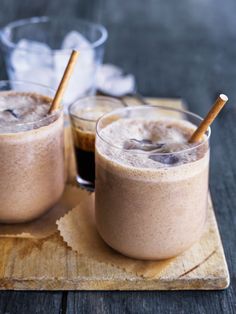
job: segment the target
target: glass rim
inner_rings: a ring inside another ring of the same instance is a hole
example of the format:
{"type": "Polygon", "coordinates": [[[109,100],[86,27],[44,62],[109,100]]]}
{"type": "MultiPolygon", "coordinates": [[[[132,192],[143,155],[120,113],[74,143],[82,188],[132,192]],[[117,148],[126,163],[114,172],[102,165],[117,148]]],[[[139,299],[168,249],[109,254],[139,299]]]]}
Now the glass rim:
{"type": "MultiPolygon", "coordinates": [[[[31,85],[40,87],[44,89],[46,89],[54,93],[55,93],[55,90],[45,85],[32,82],[28,81],[18,80],[0,80],[0,96],[2,92],[8,92],[12,91],[14,92],[14,89],[1,90],[1,89],[4,85],[5,84],[9,86],[11,86],[11,83],[15,84],[24,85],[31,85]]],[[[63,106],[59,106],[61,107],[54,112],[38,120],[20,123],[16,123],[13,125],[17,127],[24,126],[32,125],[36,123],[41,123],[55,116],[59,113],[63,111],[63,106]]],[[[34,92],[28,91],[27,93],[32,93],[38,95],[45,96],[52,99],[51,96],[46,96],[48,95],[37,93],[39,92],[34,92]]],[[[25,91],[15,91],[17,93],[25,93],[27,92],[25,91]]],[[[0,134],[2,134],[1,131],[0,134]]],[[[22,131],[25,132],[27,131],[22,131]]],[[[12,133],[14,132],[9,132],[12,133]]]]}
{"type": "MultiPolygon", "coordinates": [[[[18,44],[14,42],[8,38],[8,31],[14,28],[16,28],[25,25],[44,23],[55,20],[61,20],[63,21],[63,19],[64,18],[60,19],[57,17],[41,16],[37,16],[29,18],[23,19],[22,19],[11,22],[1,28],[0,32],[0,36],[2,43],[11,48],[16,48],[18,44]]],[[[85,25],[89,27],[95,27],[99,30],[101,34],[100,38],[95,41],[90,43],[91,44],[91,48],[93,49],[101,45],[107,40],[108,36],[108,32],[107,30],[102,24],[94,23],[88,20],[79,18],[71,18],[70,21],[72,20],[76,21],[81,24],[85,25]]],[[[61,54],[66,54],[70,53],[72,49],[53,49],[52,48],[50,52],[45,52],[33,51],[29,49],[25,48],[20,48],[18,47],[17,49],[28,52],[38,54],[38,53],[42,54],[46,54],[46,55],[54,53],[61,54]]],[[[78,50],[83,51],[85,51],[90,48],[81,48],[78,50]]]]}
{"type": "MultiPolygon", "coordinates": [[[[150,109],[159,109],[167,111],[178,112],[195,118],[199,120],[199,121],[203,121],[202,117],[196,114],[184,109],[175,108],[171,106],[151,105],[139,105],[137,106],[132,106],[114,110],[111,112],[103,114],[98,120],[96,124],[96,136],[97,136],[104,142],[108,145],[115,148],[123,151],[129,153],[134,152],[129,149],[124,148],[116,145],[111,141],[112,142],[109,141],[100,134],[99,125],[103,119],[107,117],[112,114],[117,114],[121,111],[125,110],[127,111],[131,111],[137,109],[145,110],[150,109]]],[[[198,148],[203,146],[204,144],[209,142],[210,137],[211,133],[211,129],[210,126],[209,126],[205,134],[207,133],[203,141],[196,145],[191,147],[174,152],[157,152],[153,151],[152,154],[155,155],[164,155],[183,154],[183,153],[198,149],[198,148]]],[[[135,154],[150,154],[150,150],[149,152],[145,151],[135,151],[135,154]]],[[[189,120],[185,120],[183,121],[187,121],[189,120]]]]}
{"type": "MultiPolygon", "coordinates": [[[[72,112],[72,107],[76,105],[80,102],[82,102],[91,99],[96,99],[106,101],[108,101],[119,104],[118,103],[124,107],[125,107],[120,100],[117,99],[113,97],[98,95],[99,96],[93,95],[95,96],[88,96],[77,99],[76,101],[69,105],[68,110],[70,116],[77,120],[80,120],[93,123],[96,123],[100,117],[96,119],[94,119],[84,118],[80,116],[73,113],[72,112]]],[[[115,110],[119,108],[114,109],[115,110]]],[[[104,115],[103,113],[102,116],[104,115]]],[[[121,109],[120,107],[119,109],[121,109]]]]}

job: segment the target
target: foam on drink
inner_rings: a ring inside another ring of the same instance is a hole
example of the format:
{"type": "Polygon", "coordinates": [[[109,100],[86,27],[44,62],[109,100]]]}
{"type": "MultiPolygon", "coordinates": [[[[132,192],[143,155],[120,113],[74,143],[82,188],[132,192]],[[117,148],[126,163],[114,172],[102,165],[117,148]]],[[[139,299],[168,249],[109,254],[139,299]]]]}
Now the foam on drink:
{"type": "Polygon", "coordinates": [[[0,132],[3,133],[12,132],[16,132],[39,128],[43,124],[42,120],[47,117],[49,118],[46,123],[47,124],[52,123],[54,115],[49,116],[48,113],[52,99],[46,96],[41,95],[34,93],[30,93],[4,92],[0,92],[0,132]]]}
{"type": "Polygon", "coordinates": [[[198,145],[193,143],[187,143],[190,137],[196,128],[196,126],[187,121],[182,121],[174,119],[145,120],[141,119],[121,119],[103,128],[100,133],[100,136],[109,142],[112,138],[112,142],[119,150],[113,149],[112,145],[100,145],[101,152],[113,160],[124,165],[142,168],[150,168],[154,169],[159,168],[163,168],[163,166],[175,166],[195,161],[202,157],[207,148],[206,146],[195,150],[191,149],[198,145]]]}

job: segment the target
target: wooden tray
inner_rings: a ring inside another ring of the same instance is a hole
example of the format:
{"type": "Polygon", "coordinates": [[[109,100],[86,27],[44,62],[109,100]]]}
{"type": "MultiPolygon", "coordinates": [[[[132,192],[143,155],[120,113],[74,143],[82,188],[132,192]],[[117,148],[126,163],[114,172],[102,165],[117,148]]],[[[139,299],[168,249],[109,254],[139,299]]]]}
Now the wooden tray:
{"type": "MultiPolygon", "coordinates": [[[[33,290],[164,290],[223,289],[229,286],[229,276],[222,245],[213,209],[209,199],[208,224],[207,230],[201,241],[191,249],[190,253],[177,257],[163,272],[159,279],[145,279],[125,272],[114,267],[80,257],[77,254],[67,247],[58,233],[45,239],[40,240],[9,238],[0,238],[0,289],[33,290]]],[[[67,128],[65,133],[67,157],[66,158],[66,166],[68,177],[68,181],[73,182],[75,170],[70,130],[67,128]]],[[[183,107],[182,101],[178,100],[156,99],[148,99],[155,104],[171,105],[177,108],[183,107]]]]}

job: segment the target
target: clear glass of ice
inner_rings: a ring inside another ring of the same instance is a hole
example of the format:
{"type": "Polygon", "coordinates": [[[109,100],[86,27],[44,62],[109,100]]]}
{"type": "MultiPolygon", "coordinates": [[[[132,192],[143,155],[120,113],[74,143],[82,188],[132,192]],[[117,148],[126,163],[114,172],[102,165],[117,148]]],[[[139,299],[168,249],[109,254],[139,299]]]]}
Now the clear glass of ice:
{"type": "Polygon", "coordinates": [[[29,19],[19,20],[11,23],[2,28],[0,34],[0,39],[5,58],[6,66],[8,75],[11,80],[20,80],[29,81],[46,85],[56,89],[61,78],[72,49],[77,49],[81,52],[75,69],[65,95],[64,100],[65,107],[80,97],[87,95],[93,95],[96,89],[95,82],[96,72],[98,65],[102,63],[105,43],[107,38],[107,31],[103,26],[86,21],[72,18],[68,19],[61,19],[45,17],[34,17],[29,19]]]}

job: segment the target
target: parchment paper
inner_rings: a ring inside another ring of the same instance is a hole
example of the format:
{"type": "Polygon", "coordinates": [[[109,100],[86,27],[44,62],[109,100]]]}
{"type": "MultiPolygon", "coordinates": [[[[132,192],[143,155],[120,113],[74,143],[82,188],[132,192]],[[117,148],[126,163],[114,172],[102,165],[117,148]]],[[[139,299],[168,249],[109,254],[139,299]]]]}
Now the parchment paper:
{"type": "Polygon", "coordinates": [[[128,272],[141,276],[149,278],[159,278],[162,272],[174,259],[171,259],[163,261],[142,261],[129,258],[122,255],[115,251],[107,245],[106,245],[97,232],[94,219],[94,193],[86,197],[80,204],[69,212],[63,217],[57,221],[58,229],[62,237],[69,247],[70,247],[80,255],[93,259],[99,262],[105,263],[122,269],[128,272]]]}

